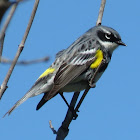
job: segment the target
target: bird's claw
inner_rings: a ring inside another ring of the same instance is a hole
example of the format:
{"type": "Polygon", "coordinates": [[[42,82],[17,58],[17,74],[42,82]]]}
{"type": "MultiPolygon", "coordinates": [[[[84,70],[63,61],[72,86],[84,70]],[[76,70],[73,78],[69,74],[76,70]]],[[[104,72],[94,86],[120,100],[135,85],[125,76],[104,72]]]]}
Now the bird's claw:
{"type": "Polygon", "coordinates": [[[91,88],[95,88],[96,86],[96,84],[95,83],[91,83],[90,81],[89,85],[91,88]]]}
{"type": "Polygon", "coordinates": [[[77,112],[79,112],[79,110],[77,111],[74,110],[74,107],[70,107],[70,111],[72,112],[73,116],[73,120],[76,120],[78,116],[77,112]]]}

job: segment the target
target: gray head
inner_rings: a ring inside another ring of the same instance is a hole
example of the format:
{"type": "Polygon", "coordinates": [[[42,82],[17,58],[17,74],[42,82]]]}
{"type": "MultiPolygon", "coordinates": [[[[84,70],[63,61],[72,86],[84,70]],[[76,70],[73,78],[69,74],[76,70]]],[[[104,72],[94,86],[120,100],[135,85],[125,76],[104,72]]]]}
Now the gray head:
{"type": "Polygon", "coordinates": [[[101,26],[96,26],[88,31],[91,33],[91,32],[95,34],[92,35],[96,36],[96,38],[100,43],[100,44],[110,51],[110,52],[114,52],[112,51],[114,50],[120,45],[126,46],[126,44],[121,41],[121,38],[118,32],[113,29],[112,28],[100,25],[101,26]]]}

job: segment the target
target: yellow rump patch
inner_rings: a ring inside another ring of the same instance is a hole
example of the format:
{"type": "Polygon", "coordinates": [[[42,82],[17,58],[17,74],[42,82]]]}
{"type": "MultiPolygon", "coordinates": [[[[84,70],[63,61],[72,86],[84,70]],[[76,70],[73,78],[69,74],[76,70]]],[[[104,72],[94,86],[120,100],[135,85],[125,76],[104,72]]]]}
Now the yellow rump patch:
{"type": "Polygon", "coordinates": [[[42,78],[48,75],[49,74],[53,73],[55,70],[54,68],[48,68],[45,72],[41,74],[39,78],[42,78]]]}
{"type": "Polygon", "coordinates": [[[90,69],[91,67],[93,69],[98,67],[102,61],[103,59],[103,52],[101,50],[97,50],[96,53],[96,55],[95,55],[97,59],[90,65],[90,69]]]}

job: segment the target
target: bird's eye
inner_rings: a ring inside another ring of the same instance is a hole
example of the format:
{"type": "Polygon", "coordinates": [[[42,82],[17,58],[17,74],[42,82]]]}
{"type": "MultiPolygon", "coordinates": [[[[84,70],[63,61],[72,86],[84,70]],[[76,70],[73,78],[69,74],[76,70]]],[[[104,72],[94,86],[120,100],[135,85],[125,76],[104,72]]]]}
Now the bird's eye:
{"type": "Polygon", "coordinates": [[[107,34],[106,32],[105,36],[107,40],[108,38],[108,40],[111,39],[111,34],[107,34]]]}

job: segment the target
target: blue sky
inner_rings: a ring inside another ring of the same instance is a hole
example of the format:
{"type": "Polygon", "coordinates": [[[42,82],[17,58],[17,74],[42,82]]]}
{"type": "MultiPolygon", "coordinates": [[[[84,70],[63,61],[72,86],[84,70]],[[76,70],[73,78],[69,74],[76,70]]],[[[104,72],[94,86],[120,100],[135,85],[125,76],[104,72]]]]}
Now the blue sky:
{"type": "MultiPolygon", "coordinates": [[[[140,39],[140,27],[139,29],[140,21],[139,8],[140,2],[139,0],[131,1],[126,1],[118,0],[116,1],[107,1],[102,24],[116,29],[120,34],[123,40],[127,45],[127,47],[120,46],[114,53],[110,64],[106,71],[98,82],[95,89],[91,89],[79,110],[80,110],[77,120],[72,122],[70,126],[70,130],[66,140],[86,140],[84,139],[105,140],[140,140],[140,95],[139,91],[140,67],[139,63],[140,57],[139,58],[140,47],[138,43],[140,39]]],[[[58,51],[68,47],[75,40],[86,31],[95,25],[97,18],[100,5],[100,0],[87,0],[83,1],[79,0],[75,1],[56,0],[46,1],[40,1],[37,13],[24,48],[19,60],[29,60],[47,56],[51,57],[48,63],[43,63],[26,66],[16,66],[8,84],[9,87],[6,91],[0,103],[0,117],[2,117],[14,104],[18,100],[28,91],[42,72],[54,61],[55,55],[58,51]]],[[[51,100],[38,111],[35,110],[36,106],[43,95],[40,95],[29,99],[14,111],[10,116],[0,120],[0,140],[7,140],[11,139],[18,140],[27,140],[31,139],[36,140],[40,139],[43,140],[54,140],[56,136],[52,132],[49,127],[49,120],[52,120],[52,123],[56,130],[59,128],[65,116],[67,109],[67,107],[59,95],[51,100]]],[[[28,1],[20,4],[15,14],[7,31],[4,45],[3,56],[8,58],[13,59],[20,43],[27,25],[34,2],[33,0],[28,1]]],[[[0,84],[2,82],[10,66],[1,64],[0,84]]],[[[70,93],[65,95],[69,102],[73,94],[74,93],[70,93]]]]}

